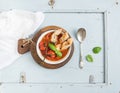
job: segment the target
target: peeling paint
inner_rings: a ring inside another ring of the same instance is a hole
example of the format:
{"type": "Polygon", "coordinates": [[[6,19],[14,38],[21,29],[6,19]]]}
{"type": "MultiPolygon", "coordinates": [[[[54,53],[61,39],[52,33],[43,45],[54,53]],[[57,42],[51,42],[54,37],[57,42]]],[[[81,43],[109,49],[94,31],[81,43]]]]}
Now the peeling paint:
{"type": "Polygon", "coordinates": [[[119,4],[118,0],[116,0],[115,3],[117,6],[119,4]]]}
{"type": "Polygon", "coordinates": [[[111,85],[112,85],[112,82],[108,83],[111,85]]]}
{"type": "Polygon", "coordinates": [[[61,85],[60,88],[63,88],[61,85]]]}
{"type": "Polygon", "coordinates": [[[116,6],[117,5],[120,3],[116,2],[116,6]]]}
{"type": "Polygon", "coordinates": [[[99,8],[96,9],[99,10],[99,8]]]}
{"type": "Polygon", "coordinates": [[[26,81],[26,76],[25,72],[21,72],[20,75],[20,83],[25,83],[26,81]]]}

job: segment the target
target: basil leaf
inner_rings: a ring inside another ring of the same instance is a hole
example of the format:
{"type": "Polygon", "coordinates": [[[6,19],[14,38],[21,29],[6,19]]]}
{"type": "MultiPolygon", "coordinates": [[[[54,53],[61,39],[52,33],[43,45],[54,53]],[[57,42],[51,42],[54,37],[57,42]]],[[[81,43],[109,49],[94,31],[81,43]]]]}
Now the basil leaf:
{"type": "Polygon", "coordinates": [[[89,62],[93,62],[93,58],[92,55],[88,54],[86,57],[86,60],[89,62]]]}
{"type": "Polygon", "coordinates": [[[101,51],[101,47],[94,47],[92,51],[93,51],[93,53],[97,54],[101,51]]]}
{"type": "Polygon", "coordinates": [[[56,56],[62,57],[62,53],[60,51],[56,50],[55,53],[58,55],[56,56]]]}
{"type": "Polygon", "coordinates": [[[51,50],[56,51],[56,48],[54,44],[50,43],[49,42],[48,46],[51,50]]]}
{"type": "Polygon", "coordinates": [[[48,46],[50,49],[54,51],[57,55],[57,56],[62,57],[62,53],[56,49],[55,45],[51,43],[49,43],[48,46]]]}

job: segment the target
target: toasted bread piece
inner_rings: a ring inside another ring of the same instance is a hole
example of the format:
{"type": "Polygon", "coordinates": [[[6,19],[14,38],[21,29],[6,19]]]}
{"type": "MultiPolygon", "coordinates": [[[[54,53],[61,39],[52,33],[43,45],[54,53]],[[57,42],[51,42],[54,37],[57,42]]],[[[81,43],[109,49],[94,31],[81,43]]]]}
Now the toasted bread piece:
{"type": "Polygon", "coordinates": [[[59,30],[55,30],[55,31],[51,36],[51,42],[56,43],[57,41],[58,35],[62,33],[62,29],[57,29],[59,30]]]}
{"type": "Polygon", "coordinates": [[[61,49],[61,44],[57,44],[56,47],[56,49],[60,51],[61,49]]]}
{"type": "Polygon", "coordinates": [[[64,33],[63,33],[62,37],[60,39],[60,43],[62,43],[69,38],[69,36],[67,32],[66,32],[64,33]]]}
{"type": "Polygon", "coordinates": [[[69,38],[67,41],[63,42],[62,47],[61,45],[61,50],[64,50],[70,47],[71,46],[73,41],[72,38],[69,38]]]}

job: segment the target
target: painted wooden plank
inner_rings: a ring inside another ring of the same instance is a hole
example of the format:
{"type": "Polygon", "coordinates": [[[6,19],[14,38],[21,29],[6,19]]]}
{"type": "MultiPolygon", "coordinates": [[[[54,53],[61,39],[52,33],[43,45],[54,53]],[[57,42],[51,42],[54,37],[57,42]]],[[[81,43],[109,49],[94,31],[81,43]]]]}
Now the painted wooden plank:
{"type": "MultiPolygon", "coordinates": [[[[91,9],[89,10],[94,9],[99,9],[97,10],[102,9],[106,9],[107,6],[107,8],[111,7],[111,6],[116,4],[117,0],[108,0],[110,1],[99,0],[101,1],[95,0],[90,1],[86,0],[73,0],[75,1],[69,0],[55,0],[54,10],[55,9],[91,9]]],[[[38,11],[42,10],[51,9],[51,8],[48,4],[49,0],[34,0],[36,1],[30,0],[9,0],[11,1],[5,0],[0,0],[0,10],[4,10],[15,9],[22,9],[27,10],[38,11]]]]}
{"type": "Polygon", "coordinates": [[[10,93],[8,92],[17,93],[15,92],[20,93],[27,93],[25,92],[34,93],[57,93],[55,92],[63,93],[70,92],[68,93],[73,93],[73,92],[77,93],[82,92],[87,93],[91,92],[96,93],[102,93],[107,92],[112,93],[114,92],[118,93],[120,91],[113,89],[112,89],[109,87],[93,86],[82,87],[79,85],[68,85],[56,84],[58,85],[54,84],[51,85],[47,84],[43,85],[45,84],[40,85],[42,84],[4,84],[2,85],[1,86],[2,89],[1,90],[2,93],[10,93]]]}
{"type": "Polygon", "coordinates": [[[37,66],[29,53],[25,55],[21,58],[17,60],[15,65],[9,68],[2,70],[2,76],[1,74],[2,79],[1,82],[19,82],[20,78],[20,74],[21,72],[25,72],[26,74],[27,82],[36,83],[70,83],[68,82],[77,83],[89,83],[89,77],[90,75],[94,75],[96,84],[97,83],[103,83],[104,81],[104,57],[103,55],[104,51],[102,50],[99,55],[96,55],[92,53],[92,48],[96,46],[101,46],[102,48],[104,47],[103,32],[103,13],[46,13],[46,18],[44,22],[41,27],[43,27],[49,25],[56,25],[60,26],[64,28],[70,33],[74,40],[75,49],[74,54],[72,58],[69,63],[65,66],[59,69],[55,70],[51,70],[45,69],[41,67],[37,66]],[[82,27],[86,28],[87,32],[87,37],[84,43],[83,44],[83,51],[85,66],[83,70],[80,69],[78,65],[79,61],[79,53],[80,55],[79,48],[79,44],[76,37],[76,33],[78,29],[78,28],[82,27]],[[86,62],[85,57],[88,54],[92,54],[94,58],[94,62],[92,63],[86,62]]]}
{"type": "MultiPolygon", "coordinates": [[[[69,65],[62,68],[61,69],[53,70],[43,69],[45,68],[40,67],[36,64],[33,65],[32,63],[28,63],[26,64],[22,62],[24,66],[23,68],[20,64],[20,66],[16,66],[16,64],[13,68],[13,66],[5,71],[1,71],[3,72],[1,78],[2,81],[0,82],[7,83],[7,82],[16,83],[14,82],[19,83],[20,81],[20,75],[21,73],[25,73],[26,75],[26,83],[57,83],[55,84],[60,83],[81,83],[79,84],[83,83],[88,84],[89,82],[89,75],[94,75],[95,80],[93,81],[96,83],[103,83],[103,72],[101,68],[103,67],[97,67],[93,69],[94,68],[85,68],[84,71],[82,71],[78,68],[77,68],[70,66],[69,65]],[[32,68],[28,68],[29,65],[32,68]],[[26,68],[27,66],[27,70],[26,68]]],[[[23,61],[21,60],[22,61],[17,61],[19,62],[23,61]]],[[[28,62],[30,62],[29,60],[28,62]]]]}
{"type": "MultiPolygon", "coordinates": [[[[0,84],[0,92],[5,93],[27,93],[25,92],[34,93],[56,93],[56,92],[61,93],[67,93],[65,92],[74,93],[72,92],[78,93],[82,92],[87,93],[91,92],[96,93],[118,93],[120,92],[119,83],[120,83],[119,80],[120,77],[119,72],[120,67],[119,66],[120,61],[119,63],[120,47],[120,43],[118,42],[120,38],[119,33],[120,26],[118,25],[120,24],[119,20],[120,12],[119,13],[120,8],[119,4],[120,0],[103,0],[97,1],[99,0],[93,0],[92,2],[87,0],[73,0],[76,1],[73,5],[73,2],[69,0],[70,2],[71,3],[67,4],[66,3],[68,0],[61,1],[63,0],[57,0],[55,7],[55,8],[60,9],[72,9],[74,10],[76,8],[86,10],[100,10],[98,9],[108,10],[108,21],[107,19],[108,25],[108,66],[108,77],[110,85],[103,87],[96,87],[96,85],[91,87],[90,85],[86,87],[84,84],[80,85],[79,84],[72,86],[74,85],[63,85],[59,84],[55,85],[50,84],[46,85],[42,84],[34,85],[28,84],[28,85],[9,83],[11,84],[2,84],[2,87],[0,84]],[[76,2],[77,4],[77,5],[75,4],[76,2]],[[61,6],[62,4],[62,8],[61,6]],[[79,5],[80,4],[82,5],[79,5]]],[[[0,0],[0,10],[8,10],[12,8],[29,10],[34,11],[44,10],[48,10],[47,6],[48,7],[46,2],[44,3],[45,5],[45,7],[41,4],[43,3],[39,3],[38,2],[42,2],[47,1],[48,3],[48,0],[36,0],[37,2],[33,2],[30,0],[29,4],[27,0],[0,0]],[[38,3],[38,4],[34,4],[36,3],[38,3]],[[42,8],[44,7],[44,9],[42,8]]],[[[26,71],[22,68],[25,68],[32,65],[32,67],[36,66],[36,69],[42,69],[38,65],[33,62],[35,61],[24,60],[24,55],[21,59],[17,59],[21,61],[20,62],[18,60],[16,63],[9,67],[1,71],[0,72],[0,74],[2,74],[1,72],[7,72],[5,77],[12,78],[17,74],[15,74],[10,76],[10,71],[14,71],[15,73],[14,67],[16,70],[19,68],[21,68],[21,70],[19,71],[15,71],[17,72],[26,71]],[[28,64],[20,63],[22,61],[29,62],[28,64]],[[20,66],[24,64],[24,67],[22,67],[20,66]],[[9,71],[9,72],[7,71],[8,69],[9,71]]],[[[31,60],[32,60],[29,54],[25,57],[26,60],[26,57],[31,60]]],[[[17,82],[19,80],[17,76],[17,79],[12,81],[16,81],[17,82]]],[[[0,76],[0,78],[4,78],[2,77],[0,76]]],[[[92,67],[91,64],[90,66],[92,67]]],[[[66,66],[68,66],[67,64],[66,66]]]]}

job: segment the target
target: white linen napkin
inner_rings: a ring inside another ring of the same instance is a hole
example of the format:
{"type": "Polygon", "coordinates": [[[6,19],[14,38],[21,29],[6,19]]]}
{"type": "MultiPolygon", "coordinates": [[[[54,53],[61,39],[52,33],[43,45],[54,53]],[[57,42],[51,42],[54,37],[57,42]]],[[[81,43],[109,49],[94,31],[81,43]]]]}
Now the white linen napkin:
{"type": "Polygon", "coordinates": [[[13,63],[17,58],[21,56],[22,55],[18,54],[17,49],[17,43],[19,38],[25,38],[29,36],[30,34],[34,33],[41,24],[43,22],[44,18],[44,14],[41,12],[35,12],[35,13],[27,11],[17,10],[10,10],[12,11],[8,11],[2,12],[0,14],[0,69],[1,69],[13,63]]]}

